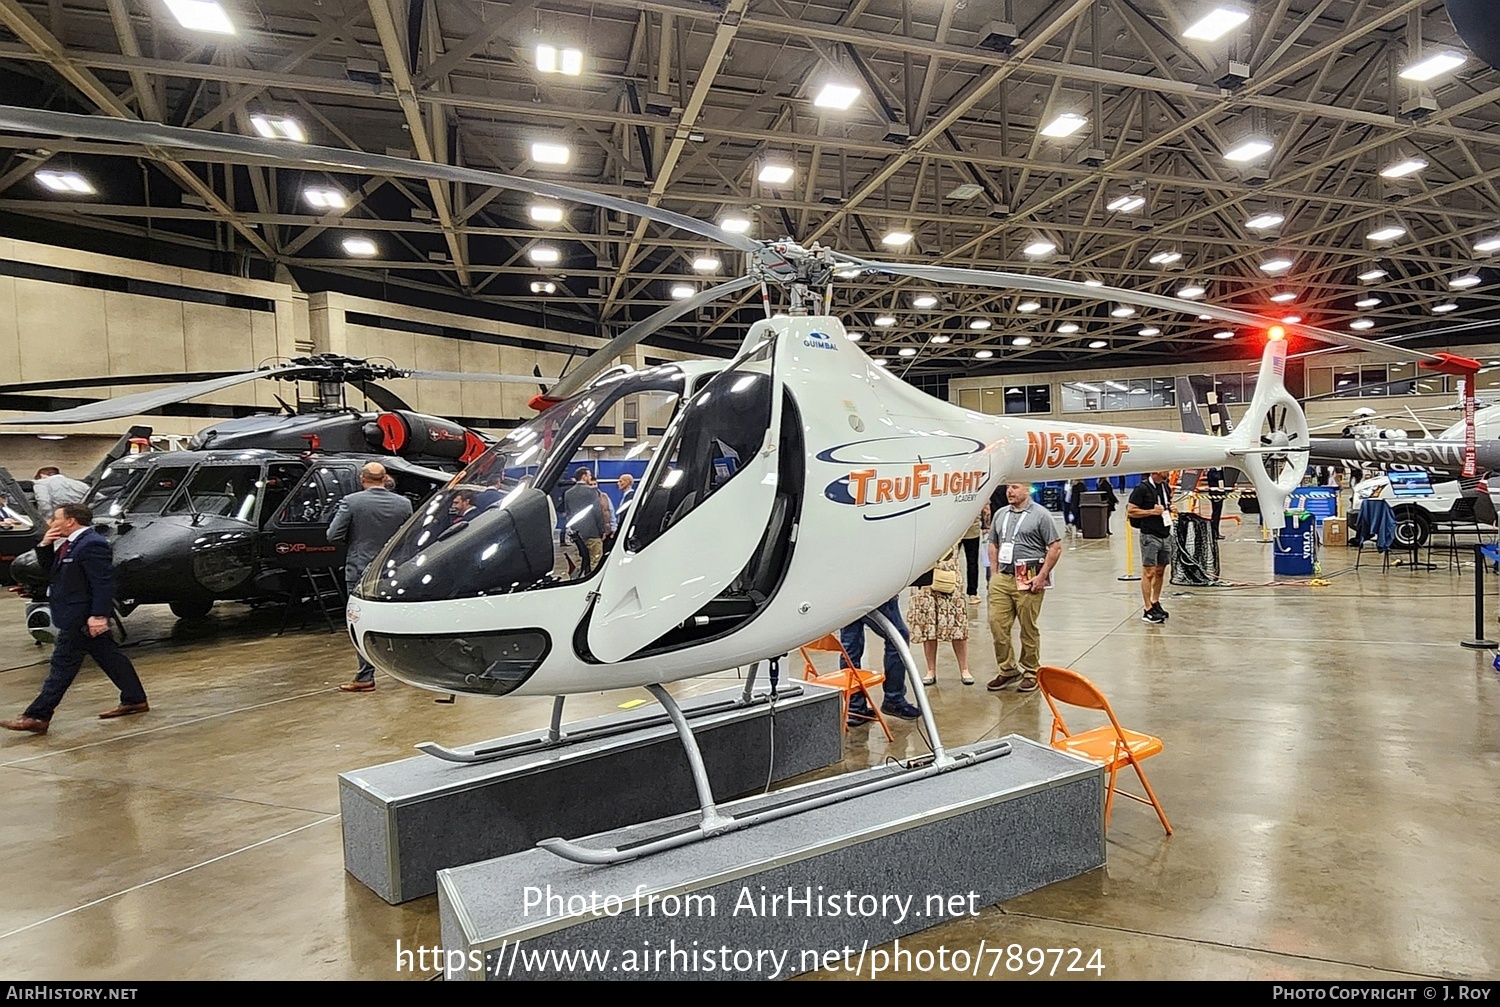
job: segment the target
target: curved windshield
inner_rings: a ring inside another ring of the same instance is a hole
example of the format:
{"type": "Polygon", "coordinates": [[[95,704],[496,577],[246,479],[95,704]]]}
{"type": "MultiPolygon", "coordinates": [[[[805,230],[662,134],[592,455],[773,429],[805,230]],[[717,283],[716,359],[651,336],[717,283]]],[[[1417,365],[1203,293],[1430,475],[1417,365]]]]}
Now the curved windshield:
{"type": "Polygon", "coordinates": [[[657,414],[664,399],[675,400],[684,388],[684,373],[670,365],[608,376],[518,428],[468,466],[421,507],[369,567],[357,593],[363,598],[392,601],[442,600],[548,587],[593,575],[617,524],[621,480],[611,467],[620,466],[623,474],[644,469],[647,452],[631,450],[617,462],[605,462],[587,441],[590,436],[617,438],[626,400],[634,398],[637,415],[657,414]]]}

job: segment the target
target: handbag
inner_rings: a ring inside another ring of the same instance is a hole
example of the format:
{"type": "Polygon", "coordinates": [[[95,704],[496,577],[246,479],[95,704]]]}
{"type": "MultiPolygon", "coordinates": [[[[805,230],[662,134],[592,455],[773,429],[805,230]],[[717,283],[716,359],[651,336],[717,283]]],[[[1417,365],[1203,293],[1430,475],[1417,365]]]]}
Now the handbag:
{"type": "Polygon", "coordinates": [[[942,594],[954,594],[958,588],[958,576],[957,572],[949,569],[935,568],[932,572],[931,590],[935,593],[942,594]]]}

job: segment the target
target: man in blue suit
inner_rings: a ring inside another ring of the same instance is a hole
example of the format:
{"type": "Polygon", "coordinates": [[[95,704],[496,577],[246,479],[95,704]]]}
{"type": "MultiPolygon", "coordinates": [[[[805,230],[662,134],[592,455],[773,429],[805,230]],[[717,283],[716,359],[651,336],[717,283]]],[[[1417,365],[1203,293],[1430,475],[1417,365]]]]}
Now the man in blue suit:
{"type": "Polygon", "coordinates": [[[20,718],[0,721],[0,728],[37,734],[47,733],[53,713],[77,675],[85,656],[92,657],[121,692],[119,705],[98,715],[102,720],[149,711],[146,694],[130,659],[122,653],[110,632],[109,618],[113,610],[113,581],[111,549],[106,539],[93,529],[91,509],[81,504],[68,504],[56,509],[54,520],[37,548],[38,560],[51,570],[48,595],[57,636],[48,674],[40,693],[20,718]]]}

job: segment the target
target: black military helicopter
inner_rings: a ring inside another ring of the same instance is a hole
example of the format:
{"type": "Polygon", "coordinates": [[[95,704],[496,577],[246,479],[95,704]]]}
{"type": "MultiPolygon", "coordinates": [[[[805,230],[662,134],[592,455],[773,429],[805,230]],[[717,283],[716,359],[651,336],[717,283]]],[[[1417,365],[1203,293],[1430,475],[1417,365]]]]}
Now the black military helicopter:
{"type": "MultiPolygon", "coordinates": [[[[2,419],[0,425],[27,426],[94,422],[136,415],[251,381],[271,379],[313,385],[316,397],[288,402],[277,396],[283,410],[230,419],[200,430],[183,449],[129,454],[117,448],[91,476],[88,504],[114,549],[117,606],[123,616],[142,604],[167,604],[180,619],[204,617],[217,600],[292,601],[331,595],[344,561],[344,545],[327,541],[326,530],[342,497],[360,489],[359,469],[370,460],[384,464],[397,492],[419,504],[493,444],[484,434],[449,420],[417,412],[377,381],[398,378],[549,384],[546,377],[419,370],[335,355],[301,357],[248,372],[93,377],[2,385],[0,395],[31,394],[102,385],[155,384],[187,378],[186,383],[66,408],[2,419]],[[356,409],[346,401],[346,388],[358,387],[379,412],[356,409]]],[[[11,575],[36,595],[46,580],[32,552],[11,562],[11,575]]],[[[33,605],[27,623],[41,639],[51,621],[33,605]]]]}

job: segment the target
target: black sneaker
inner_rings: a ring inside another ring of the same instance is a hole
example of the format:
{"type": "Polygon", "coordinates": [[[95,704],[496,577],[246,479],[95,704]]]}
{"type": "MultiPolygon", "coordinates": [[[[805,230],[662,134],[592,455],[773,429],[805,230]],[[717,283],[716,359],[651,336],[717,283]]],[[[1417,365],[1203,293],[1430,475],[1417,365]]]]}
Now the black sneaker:
{"type": "Polygon", "coordinates": [[[1169,614],[1158,602],[1153,605],[1152,611],[1164,620],[1169,618],[1169,614]]]}
{"type": "Polygon", "coordinates": [[[1153,609],[1148,609],[1143,612],[1142,621],[1158,625],[1164,624],[1167,616],[1159,614],[1153,609]]]}
{"type": "Polygon", "coordinates": [[[846,726],[850,728],[865,726],[871,723],[875,717],[869,707],[857,707],[851,703],[846,720],[846,726]]]}
{"type": "Polygon", "coordinates": [[[887,701],[882,704],[881,713],[905,720],[915,720],[920,719],[922,715],[920,709],[912,704],[903,700],[898,702],[887,701]]]}

